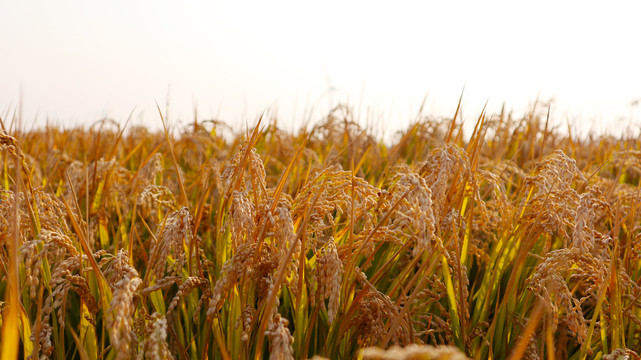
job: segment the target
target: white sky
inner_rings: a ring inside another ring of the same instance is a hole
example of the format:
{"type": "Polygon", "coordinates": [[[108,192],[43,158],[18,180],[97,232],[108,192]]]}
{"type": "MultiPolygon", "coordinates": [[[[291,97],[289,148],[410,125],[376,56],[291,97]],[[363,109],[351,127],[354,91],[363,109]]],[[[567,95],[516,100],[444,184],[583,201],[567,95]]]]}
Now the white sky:
{"type": "Polygon", "coordinates": [[[641,2],[637,1],[344,1],[151,1],[0,1],[0,116],[6,120],[12,117],[23,92],[23,123],[88,124],[107,116],[123,122],[133,110],[134,122],[157,127],[160,123],[153,99],[163,107],[169,93],[171,123],[191,122],[195,106],[201,119],[218,117],[240,128],[246,122],[253,123],[261,111],[276,108],[283,127],[296,128],[305,121],[305,110],[316,110],[315,121],[339,100],[353,105],[360,121],[393,130],[407,126],[427,93],[427,114],[452,115],[464,86],[464,115],[472,122],[488,100],[490,112],[498,111],[503,103],[521,115],[538,95],[543,100],[554,98],[554,120],[582,122],[595,121],[596,129],[610,131],[634,119],[633,126],[641,125],[641,109],[630,104],[641,97],[641,2]]]}

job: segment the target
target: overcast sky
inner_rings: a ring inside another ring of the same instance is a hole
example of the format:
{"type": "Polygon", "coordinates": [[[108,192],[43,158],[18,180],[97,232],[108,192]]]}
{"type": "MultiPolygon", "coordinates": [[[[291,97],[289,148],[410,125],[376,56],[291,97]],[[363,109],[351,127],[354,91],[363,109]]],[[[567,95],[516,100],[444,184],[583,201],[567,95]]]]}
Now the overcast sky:
{"type": "Polygon", "coordinates": [[[361,121],[386,125],[391,131],[407,125],[427,93],[426,113],[437,115],[452,114],[464,86],[464,111],[470,119],[478,115],[487,100],[490,111],[497,111],[504,102],[517,113],[523,113],[538,95],[544,101],[554,98],[555,121],[592,122],[600,130],[621,126],[620,117],[641,124],[641,110],[630,104],[641,97],[641,2],[637,1],[384,1],[153,1],[20,1],[0,1],[0,117],[10,119],[17,107],[22,90],[24,123],[90,124],[106,116],[123,121],[133,112],[134,123],[160,125],[154,99],[164,108],[168,97],[171,123],[190,122],[197,107],[200,119],[219,118],[239,127],[254,122],[260,111],[269,110],[277,114],[284,127],[296,128],[304,122],[306,112],[313,110],[312,121],[340,101],[352,104],[361,121]]]}

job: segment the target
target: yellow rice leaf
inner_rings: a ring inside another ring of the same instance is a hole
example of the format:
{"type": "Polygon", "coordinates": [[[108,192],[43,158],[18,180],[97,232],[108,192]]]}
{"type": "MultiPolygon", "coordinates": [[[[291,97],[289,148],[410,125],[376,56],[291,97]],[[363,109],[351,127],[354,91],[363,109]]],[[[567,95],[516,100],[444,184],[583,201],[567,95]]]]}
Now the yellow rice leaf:
{"type": "Polygon", "coordinates": [[[19,325],[18,319],[19,317],[19,313],[17,304],[17,300],[12,292],[8,292],[8,297],[3,315],[2,340],[0,347],[1,360],[14,360],[18,358],[19,342],[19,336],[20,332],[18,331],[19,325]]]}
{"type": "MultiPolygon", "coordinates": [[[[80,345],[82,345],[88,359],[92,360],[96,360],[98,352],[97,339],[96,337],[95,326],[88,320],[93,317],[86,305],[87,304],[82,303],[81,315],[80,330],[80,345]]],[[[82,346],[78,346],[79,348],[82,346]]]]}
{"type": "Polygon", "coordinates": [[[20,322],[21,336],[23,344],[24,350],[24,356],[25,360],[32,352],[33,350],[33,344],[30,338],[32,333],[31,324],[28,316],[23,307],[21,305],[20,309],[20,322]]]}

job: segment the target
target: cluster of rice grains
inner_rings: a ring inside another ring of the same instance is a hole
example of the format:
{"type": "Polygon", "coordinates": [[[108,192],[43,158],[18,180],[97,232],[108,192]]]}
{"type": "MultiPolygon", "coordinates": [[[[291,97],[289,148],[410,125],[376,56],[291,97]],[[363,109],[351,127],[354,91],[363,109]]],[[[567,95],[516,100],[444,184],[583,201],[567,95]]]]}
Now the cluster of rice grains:
{"type": "Polygon", "coordinates": [[[490,119],[481,116],[471,137],[462,136],[462,124],[449,120],[420,119],[389,147],[356,123],[347,107],[339,107],[315,128],[291,135],[270,124],[236,136],[221,136],[224,126],[217,122],[194,122],[175,138],[168,134],[152,134],[140,127],[122,131],[107,121],[85,130],[46,129],[11,135],[0,129],[0,261],[0,326],[16,325],[17,341],[0,340],[0,352],[30,359],[189,359],[322,359],[593,358],[638,358],[641,347],[641,235],[640,202],[641,154],[639,138],[578,139],[548,129],[535,113],[517,121],[505,113],[490,119]]]}

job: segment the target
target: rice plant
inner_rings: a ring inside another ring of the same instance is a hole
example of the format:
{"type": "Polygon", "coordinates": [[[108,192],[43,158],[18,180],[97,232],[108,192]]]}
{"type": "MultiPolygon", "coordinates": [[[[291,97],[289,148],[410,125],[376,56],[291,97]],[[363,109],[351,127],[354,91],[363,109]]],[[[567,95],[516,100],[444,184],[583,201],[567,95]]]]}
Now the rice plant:
{"type": "Polygon", "coordinates": [[[128,128],[106,121],[87,128],[65,129],[51,127],[23,132],[2,126],[0,133],[0,318],[2,359],[381,359],[612,359],[639,358],[641,341],[641,139],[633,136],[580,138],[552,127],[536,109],[519,120],[510,114],[480,115],[473,132],[465,135],[458,113],[451,119],[420,118],[388,144],[352,119],[349,109],[341,105],[314,126],[289,134],[264,118],[246,132],[223,136],[229,129],[217,121],[195,121],[181,131],[153,133],[142,127],[128,128]]]}

